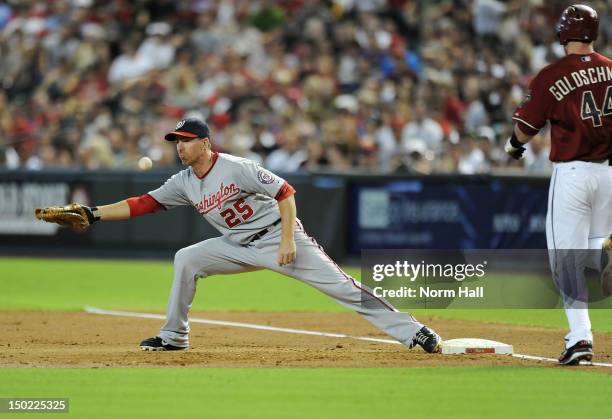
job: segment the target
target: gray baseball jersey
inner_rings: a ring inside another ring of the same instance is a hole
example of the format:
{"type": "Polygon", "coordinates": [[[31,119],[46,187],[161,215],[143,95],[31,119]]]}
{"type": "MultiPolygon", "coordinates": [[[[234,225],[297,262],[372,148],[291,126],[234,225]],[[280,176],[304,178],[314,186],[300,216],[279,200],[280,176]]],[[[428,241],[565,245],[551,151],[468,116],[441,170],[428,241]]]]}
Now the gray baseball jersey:
{"type": "Polygon", "coordinates": [[[212,166],[202,179],[196,175],[191,167],[181,171],[170,178],[159,188],[148,193],[167,210],[177,206],[193,205],[200,214],[225,237],[239,244],[249,243],[254,235],[273,224],[281,218],[275,198],[287,182],[250,160],[221,153],[214,153],[212,166]]]}

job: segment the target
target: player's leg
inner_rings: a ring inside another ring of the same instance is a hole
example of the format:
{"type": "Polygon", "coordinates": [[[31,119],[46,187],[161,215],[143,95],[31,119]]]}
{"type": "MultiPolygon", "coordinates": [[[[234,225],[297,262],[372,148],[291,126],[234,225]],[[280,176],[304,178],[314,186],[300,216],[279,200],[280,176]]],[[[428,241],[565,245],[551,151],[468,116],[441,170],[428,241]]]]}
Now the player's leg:
{"type": "MultiPolygon", "coordinates": [[[[261,255],[261,260],[265,267],[300,280],[316,288],[331,297],[344,306],[358,313],[375,326],[405,345],[412,347],[415,336],[424,326],[409,314],[398,311],[386,301],[375,296],[371,290],[343,272],[334,261],[325,254],[322,248],[298,226],[295,232],[295,238],[297,249],[297,257],[293,263],[282,267],[277,264],[276,255],[279,241],[278,232],[253,243],[261,255]]],[[[431,334],[431,338],[424,344],[429,346],[429,351],[437,350],[441,339],[433,332],[425,330],[431,334]]],[[[426,335],[421,339],[428,339],[426,335]]]]}
{"type": "Polygon", "coordinates": [[[592,259],[588,266],[602,272],[602,289],[605,296],[612,295],[612,250],[608,244],[604,252],[600,252],[604,243],[612,234],[612,167],[604,165],[595,168],[594,173],[598,179],[597,188],[592,205],[591,221],[589,239],[589,249],[593,249],[590,253],[592,259]]]}
{"type": "Polygon", "coordinates": [[[602,292],[605,297],[612,296],[612,232],[607,239],[603,242],[602,246],[603,250],[602,259],[602,265],[601,280],[602,292]]]}
{"type": "Polygon", "coordinates": [[[195,293],[198,279],[215,274],[228,274],[249,271],[259,269],[245,262],[248,253],[244,247],[237,245],[222,237],[218,237],[204,241],[182,249],[177,252],[174,259],[174,278],[167,306],[166,321],[160,330],[159,337],[166,343],[167,349],[178,348],[183,349],[189,346],[188,336],[189,330],[188,315],[195,293]]]}
{"type": "Polygon", "coordinates": [[[590,203],[592,199],[592,192],[590,186],[590,176],[586,167],[580,163],[565,163],[555,165],[550,186],[547,219],[547,241],[549,250],[551,269],[554,280],[563,298],[565,310],[569,325],[570,331],[565,337],[566,350],[560,359],[561,362],[567,361],[572,354],[566,352],[579,343],[585,341],[592,342],[592,335],[587,303],[588,297],[588,292],[584,278],[584,269],[588,261],[589,236],[591,217],[590,203]]]}

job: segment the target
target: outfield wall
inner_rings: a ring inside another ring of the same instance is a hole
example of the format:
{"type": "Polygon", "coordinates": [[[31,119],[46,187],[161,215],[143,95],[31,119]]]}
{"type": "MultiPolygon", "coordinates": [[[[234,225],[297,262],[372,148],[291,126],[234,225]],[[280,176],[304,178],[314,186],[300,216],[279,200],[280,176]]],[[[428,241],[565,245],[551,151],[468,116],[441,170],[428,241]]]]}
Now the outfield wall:
{"type": "MultiPolygon", "coordinates": [[[[357,256],[362,248],[482,248],[545,248],[545,219],[548,179],[500,176],[395,176],[316,174],[289,174],[284,176],[297,190],[298,214],[308,232],[318,240],[334,258],[341,260],[348,256],[357,256]]],[[[134,172],[130,171],[95,172],[81,171],[0,171],[0,254],[61,254],[70,249],[86,256],[122,254],[128,257],[153,255],[165,257],[180,248],[218,234],[191,208],[179,208],[127,221],[98,224],[86,233],[75,233],[34,219],[32,214],[35,207],[75,201],[90,204],[110,203],[154,189],[174,173],[169,171],[134,172]]]]}

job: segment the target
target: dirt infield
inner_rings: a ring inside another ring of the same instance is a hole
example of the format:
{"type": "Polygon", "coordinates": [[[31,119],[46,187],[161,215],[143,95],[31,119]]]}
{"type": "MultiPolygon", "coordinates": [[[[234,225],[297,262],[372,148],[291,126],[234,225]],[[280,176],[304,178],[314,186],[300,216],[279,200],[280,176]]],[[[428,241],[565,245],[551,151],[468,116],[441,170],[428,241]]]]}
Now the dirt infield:
{"type": "MultiPolygon", "coordinates": [[[[507,356],[481,355],[429,355],[418,349],[409,351],[402,346],[345,339],[293,334],[197,324],[192,325],[191,350],[182,352],[142,352],[138,346],[140,340],[155,335],[161,324],[159,320],[113,317],[82,313],[0,311],[0,326],[4,333],[0,337],[0,367],[222,367],[408,367],[442,365],[541,365],[558,369],[553,363],[521,360],[507,356]]],[[[421,321],[433,327],[445,338],[473,337],[491,339],[513,344],[516,353],[552,357],[559,356],[564,330],[422,317],[421,321]]],[[[353,313],[269,313],[207,312],[191,313],[193,317],[271,325],[275,326],[376,337],[383,337],[377,330],[353,313]]],[[[596,334],[596,362],[612,363],[612,334],[596,334]]],[[[598,371],[612,374],[612,368],[596,367],[578,367],[585,370],[598,371]]]]}

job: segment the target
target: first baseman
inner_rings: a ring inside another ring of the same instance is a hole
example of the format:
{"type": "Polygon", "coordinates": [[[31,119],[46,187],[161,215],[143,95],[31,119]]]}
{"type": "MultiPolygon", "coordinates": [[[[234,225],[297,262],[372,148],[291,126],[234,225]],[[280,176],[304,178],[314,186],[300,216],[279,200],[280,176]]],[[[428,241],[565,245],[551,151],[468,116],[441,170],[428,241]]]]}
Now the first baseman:
{"type": "Polygon", "coordinates": [[[357,312],[378,328],[410,348],[419,345],[428,353],[439,352],[441,337],[408,314],[397,310],[385,300],[374,296],[371,290],[347,275],[324,251],[314,238],[308,235],[297,218],[293,187],[283,179],[249,160],[213,151],[211,147],[210,132],[207,124],[197,119],[185,119],[178,123],[175,130],[165,135],[166,140],[174,142],[181,162],[189,167],[173,176],[157,189],[138,197],[133,197],[113,204],[90,208],[79,204],[37,210],[37,218],[81,229],[96,221],[122,220],[158,211],[186,205],[193,206],[221,235],[179,250],[174,259],[174,278],[167,308],[166,321],[157,336],[142,341],[139,346],[144,350],[180,350],[189,348],[189,330],[188,315],[195,293],[198,279],[217,274],[230,274],[266,268],[300,280],[318,289],[344,306],[357,312]]]}
{"type": "Polygon", "coordinates": [[[609,238],[612,228],[612,60],[594,51],[594,42],[597,38],[599,20],[595,10],[585,5],[573,5],[564,10],[557,25],[557,35],[566,52],[566,56],[541,70],[530,83],[528,95],[512,117],[516,122],[513,134],[506,144],[506,152],[519,160],[525,150],[524,146],[549,120],[551,128],[551,146],[550,159],[554,164],[549,193],[546,234],[553,277],[563,296],[570,331],[565,337],[565,349],[559,358],[561,364],[578,364],[580,360],[591,360],[593,355],[593,338],[587,305],[588,295],[583,276],[585,266],[603,270],[602,283],[604,294],[612,294],[612,238],[609,238]],[[608,262],[602,262],[601,253],[602,245],[608,256],[608,262]]]}

